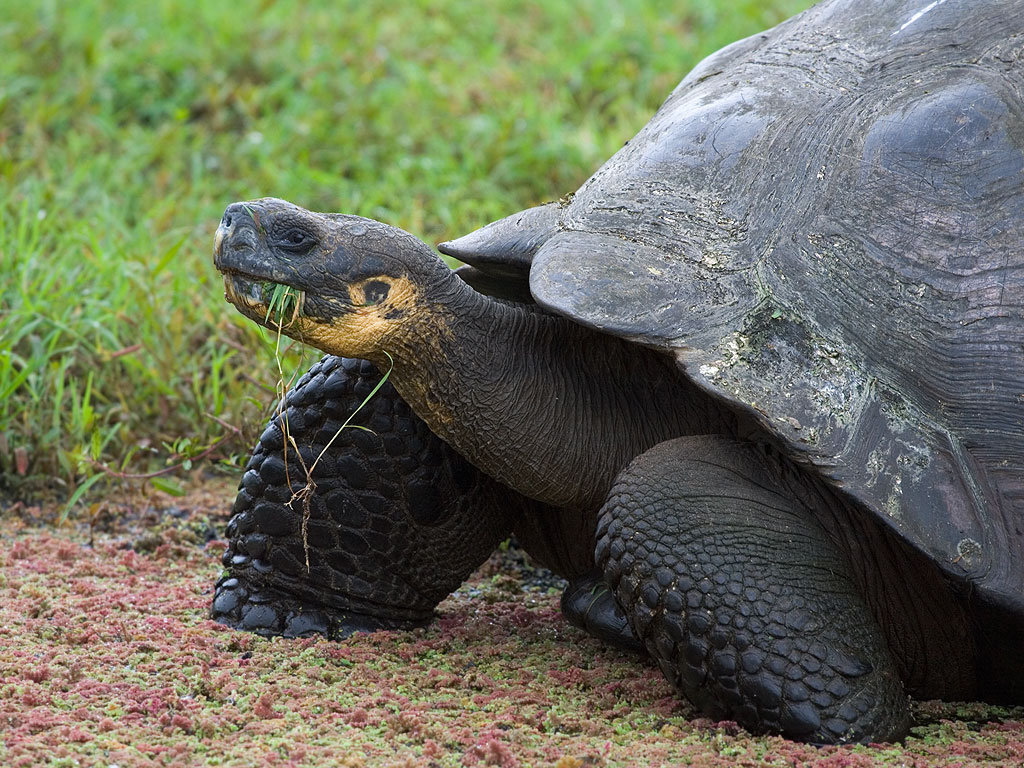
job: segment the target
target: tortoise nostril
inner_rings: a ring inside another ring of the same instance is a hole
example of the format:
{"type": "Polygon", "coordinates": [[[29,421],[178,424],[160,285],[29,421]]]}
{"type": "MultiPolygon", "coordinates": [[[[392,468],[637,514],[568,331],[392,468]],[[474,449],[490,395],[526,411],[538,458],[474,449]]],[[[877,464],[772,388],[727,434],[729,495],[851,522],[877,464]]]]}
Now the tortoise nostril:
{"type": "Polygon", "coordinates": [[[243,226],[237,234],[233,225],[242,222],[240,216],[245,210],[244,206],[238,203],[233,203],[226,208],[216,232],[214,245],[215,263],[220,266],[218,261],[222,256],[225,249],[229,244],[234,243],[231,247],[236,248],[239,244],[234,241],[242,234],[243,226]]]}
{"type": "MultiPolygon", "coordinates": [[[[230,231],[233,225],[240,222],[247,211],[252,211],[246,205],[239,203],[232,203],[226,208],[221,221],[221,226],[226,230],[230,231]]],[[[253,215],[255,219],[255,215],[251,213],[248,215],[253,215]]]]}

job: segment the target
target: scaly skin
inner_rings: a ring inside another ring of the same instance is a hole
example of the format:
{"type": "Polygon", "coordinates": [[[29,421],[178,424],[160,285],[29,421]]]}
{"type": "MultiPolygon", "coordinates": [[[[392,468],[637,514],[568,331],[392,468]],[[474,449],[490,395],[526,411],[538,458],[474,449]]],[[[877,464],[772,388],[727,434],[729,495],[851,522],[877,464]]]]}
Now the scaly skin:
{"type": "Polygon", "coordinates": [[[517,496],[477,470],[434,436],[386,384],[338,437],[334,435],[382,376],[368,362],[328,357],[315,364],[289,394],[284,418],[276,416],[262,435],[243,476],[228,528],[229,547],[224,555],[225,573],[218,582],[212,608],[213,618],[228,625],[268,635],[300,636],[316,632],[340,638],[354,631],[417,626],[428,622],[437,603],[457,587],[510,532],[517,496]],[[330,440],[334,441],[312,474],[316,486],[305,521],[303,501],[295,495],[307,483],[303,465],[310,467],[330,440]],[[282,420],[303,457],[285,448],[282,420]]]}
{"type": "Polygon", "coordinates": [[[909,710],[901,681],[879,625],[873,621],[843,557],[808,508],[771,471],[774,460],[753,443],[706,436],[668,441],[637,458],[619,477],[605,505],[599,525],[598,560],[634,628],[668,678],[689,699],[714,717],[735,719],[754,732],[778,732],[795,739],[825,743],[899,738],[909,726],[909,710]]]}

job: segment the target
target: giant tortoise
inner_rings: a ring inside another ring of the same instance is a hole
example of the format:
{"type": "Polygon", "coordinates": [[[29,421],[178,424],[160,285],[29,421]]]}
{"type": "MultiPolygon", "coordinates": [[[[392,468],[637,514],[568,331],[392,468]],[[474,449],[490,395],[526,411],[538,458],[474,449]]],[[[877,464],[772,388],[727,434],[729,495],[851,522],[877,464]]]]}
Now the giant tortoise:
{"type": "Polygon", "coordinates": [[[213,613],[223,622],[269,634],[344,633],[429,622],[433,607],[511,532],[538,560],[569,580],[562,606],[569,619],[621,647],[645,649],[680,693],[703,712],[757,730],[823,743],[898,739],[909,726],[908,696],[1024,703],[1024,5],[1015,0],[827,0],[801,15],[711,55],[685,78],[646,126],[571,196],[499,220],[439,248],[469,265],[452,272],[431,248],[397,228],[356,216],[318,213],[269,197],[226,208],[214,250],[229,302],[265,326],[274,286],[302,291],[301,309],[283,331],[333,355],[314,366],[261,439],[241,483],[213,613]],[[369,401],[361,430],[335,431],[386,369],[391,382],[369,401]],[[302,498],[304,464],[317,488],[302,498]]]}

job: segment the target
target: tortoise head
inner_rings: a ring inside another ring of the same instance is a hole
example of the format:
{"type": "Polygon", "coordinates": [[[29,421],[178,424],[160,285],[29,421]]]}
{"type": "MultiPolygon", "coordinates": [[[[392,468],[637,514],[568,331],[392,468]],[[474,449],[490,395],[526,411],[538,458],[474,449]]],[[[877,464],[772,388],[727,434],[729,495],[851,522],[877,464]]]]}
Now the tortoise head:
{"type": "Polygon", "coordinates": [[[358,216],[312,212],[280,199],[265,198],[227,206],[216,235],[214,262],[225,278],[225,297],[246,317],[335,355],[380,360],[382,349],[413,322],[423,303],[422,297],[451,273],[429,247],[405,231],[358,216]]]}

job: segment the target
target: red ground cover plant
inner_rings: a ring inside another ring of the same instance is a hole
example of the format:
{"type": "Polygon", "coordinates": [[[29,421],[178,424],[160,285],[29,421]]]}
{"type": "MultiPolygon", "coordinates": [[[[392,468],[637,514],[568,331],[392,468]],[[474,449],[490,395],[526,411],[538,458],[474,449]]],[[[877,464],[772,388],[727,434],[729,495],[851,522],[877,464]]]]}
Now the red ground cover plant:
{"type": "Polygon", "coordinates": [[[694,766],[1024,766],[1024,710],[973,704],[920,703],[915,710],[920,724],[904,744],[816,749],[774,737],[752,737],[733,725],[695,718],[650,664],[602,646],[560,619],[557,590],[523,587],[517,575],[502,572],[503,558],[496,557],[439,607],[437,621],[427,629],[356,636],[346,641],[265,639],[225,629],[205,618],[224,543],[211,536],[222,531],[232,492],[228,485],[214,483],[182,499],[125,497],[92,508],[92,525],[56,526],[47,511],[9,504],[0,515],[0,763],[5,766],[365,766],[694,766]]]}

